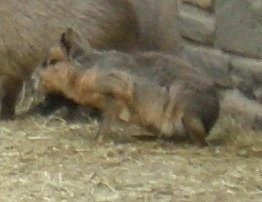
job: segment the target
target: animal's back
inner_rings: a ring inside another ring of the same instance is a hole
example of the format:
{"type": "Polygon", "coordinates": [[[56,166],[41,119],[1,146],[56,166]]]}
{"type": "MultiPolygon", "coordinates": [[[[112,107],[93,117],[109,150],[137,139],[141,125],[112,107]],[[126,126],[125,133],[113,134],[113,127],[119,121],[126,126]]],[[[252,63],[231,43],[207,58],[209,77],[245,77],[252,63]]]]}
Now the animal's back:
{"type": "Polygon", "coordinates": [[[181,47],[181,38],[179,29],[178,20],[177,0],[130,0],[134,6],[136,14],[138,17],[138,21],[140,33],[139,44],[141,49],[145,50],[156,51],[161,51],[171,53],[178,53],[181,47]]]}
{"type": "Polygon", "coordinates": [[[2,100],[2,118],[13,118],[16,99],[24,80],[29,77],[38,64],[44,59],[49,48],[58,42],[59,35],[68,27],[72,27],[79,31],[81,37],[86,38],[86,43],[81,44],[83,47],[91,45],[98,49],[117,49],[127,51],[136,47],[138,32],[137,20],[132,6],[128,0],[76,0],[72,1],[66,0],[27,0],[21,1],[9,0],[0,2],[0,74],[3,78],[2,90],[4,93],[2,100]]]}
{"type": "Polygon", "coordinates": [[[200,83],[204,83],[212,87],[213,83],[208,77],[205,72],[204,72],[199,69],[194,67],[188,62],[178,56],[153,51],[147,52],[141,52],[125,53],[117,51],[106,51],[104,52],[95,52],[88,55],[82,54],[79,58],[75,58],[78,62],[87,67],[96,67],[100,69],[110,69],[114,68],[127,71],[140,77],[144,77],[157,82],[161,86],[170,86],[175,79],[193,80],[200,83]]]}
{"type": "Polygon", "coordinates": [[[21,77],[31,73],[31,71],[43,57],[43,55],[53,44],[57,42],[58,37],[66,27],[72,27],[77,29],[84,38],[88,39],[90,44],[98,49],[117,49],[126,50],[134,45],[138,30],[136,19],[132,6],[126,1],[121,1],[113,0],[109,1],[99,0],[81,0],[69,1],[59,0],[55,1],[49,0],[26,0],[22,2],[12,0],[8,1],[2,1],[0,4],[0,48],[1,74],[10,74],[14,76],[21,77]]]}

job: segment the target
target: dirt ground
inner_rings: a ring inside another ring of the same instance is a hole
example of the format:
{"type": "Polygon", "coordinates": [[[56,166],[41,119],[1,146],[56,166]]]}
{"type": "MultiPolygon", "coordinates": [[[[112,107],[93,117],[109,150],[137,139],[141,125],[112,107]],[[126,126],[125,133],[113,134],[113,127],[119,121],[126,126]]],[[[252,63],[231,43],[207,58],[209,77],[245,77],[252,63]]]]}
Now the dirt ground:
{"type": "Polygon", "coordinates": [[[235,138],[234,143],[203,148],[184,143],[172,143],[161,140],[151,141],[136,141],[128,143],[118,143],[107,140],[101,143],[94,142],[93,138],[99,124],[95,121],[83,123],[67,124],[63,119],[52,116],[46,118],[37,115],[20,118],[14,121],[0,121],[0,201],[262,201],[262,134],[236,134],[237,129],[232,131],[236,137],[245,136],[245,138],[235,138]],[[257,137],[256,141],[252,137],[257,137]]]}

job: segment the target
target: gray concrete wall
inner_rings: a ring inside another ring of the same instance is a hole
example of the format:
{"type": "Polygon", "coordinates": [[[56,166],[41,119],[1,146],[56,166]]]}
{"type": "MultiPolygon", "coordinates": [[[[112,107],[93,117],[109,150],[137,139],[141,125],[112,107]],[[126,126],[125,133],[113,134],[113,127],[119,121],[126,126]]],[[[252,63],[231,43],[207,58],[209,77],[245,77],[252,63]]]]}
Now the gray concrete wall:
{"type": "Polygon", "coordinates": [[[224,110],[231,110],[237,118],[241,117],[238,112],[242,112],[242,122],[252,128],[260,128],[262,124],[262,0],[179,0],[179,7],[178,5],[180,31],[183,38],[182,55],[198,67],[206,69],[208,73],[212,76],[223,86],[230,86],[239,93],[225,93],[226,101],[222,103],[224,110]],[[245,120],[245,113],[252,121],[245,120]],[[236,103],[247,103],[239,105],[236,103]]]}

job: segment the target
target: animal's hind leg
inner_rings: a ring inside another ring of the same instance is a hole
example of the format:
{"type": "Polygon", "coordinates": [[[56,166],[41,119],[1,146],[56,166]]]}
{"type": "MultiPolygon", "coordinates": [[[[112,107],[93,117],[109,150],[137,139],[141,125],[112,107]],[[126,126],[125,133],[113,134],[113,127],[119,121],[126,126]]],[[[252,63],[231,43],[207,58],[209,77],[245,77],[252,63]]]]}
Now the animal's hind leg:
{"type": "Polygon", "coordinates": [[[18,80],[14,78],[7,78],[5,79],[4,79],[2,88],[4,89],[4,92],[2,96],[2,101],[1,118],[4,119],[14,119],[15,113],[15,107],[17,99],[18,96],[23,84],[23,82],[22,80],[18,80]]]}
{"type": "Polygon", "coordinates": [[[183,128],[181,121],[182,115],[183,117],[183,109],[184,107],[181,100],[184,97],[181,97],[180,92],[182,91],[182,87],[183,87],[180,83],[176,82],[177,83],[174,82],[171,86],[169,90],[169,96],[167,100],[166,99],[166,103],[162,120],[163,123],[161,128],[162,132],[162,133],[167,134],[164,136],[168,137],[169,136],[170,137],[177,133],[182,134],[183,132],[181,128],[183,128]]]}
{"type": "Polygon", "coordinates": [[[189,134],[192,139],[200,144],[200,146],[207,146],[206,137],[206,132],[201,119],[198,117],[191,115],[184,115],[182,119],[182,122],[184,126],[187,133],[189,134]]]}

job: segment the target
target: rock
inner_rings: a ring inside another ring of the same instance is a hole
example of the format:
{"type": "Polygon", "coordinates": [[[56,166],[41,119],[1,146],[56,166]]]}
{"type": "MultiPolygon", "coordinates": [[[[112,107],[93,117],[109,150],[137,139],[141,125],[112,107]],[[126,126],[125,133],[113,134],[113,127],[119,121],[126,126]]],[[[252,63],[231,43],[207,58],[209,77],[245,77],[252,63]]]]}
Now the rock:
{"type": "Polygon", "coordinates": [[[256,57],[262,58],[262,19],[262,0],[254,0],[250,1],[244,0],[219,0],[215,2],[216,24],[216,33],[215,46],[229,52],[236,53],[247,56],[256,57]]]}
{"type": "Polygon", "coordinates": [[[215,20],[213,15],[206,12],[200,10],[200,9],[192,7],[193,6],[180,6],[179,16],[181,33],[182,36],[191,40],[199,42],[203,44],[213,45],[214,43],[215,31],[215,20]]]}
{"type": "Polygon", "coordinates": [[[181,53],[183,57],[193,64],[195,66],[201,68],[207,72],[207,74],[211,76],[219,86],[224,87],[231,87],[231,82],[230,77],[228,73],[229,60],[229,56],[218,50],[213,49],[204,47],[189,45],[184,45],[184,46],[181,53]]]}
{"type": "Polygon", "coordinates": [[[254,90],[254,96],[255,96],[257,101],[262,104],[262,86],[259,87],[254,90]]]}
{"type": "Polygon", "coordinates": [[[239,57],[232,57],[230,61],[232,70],[231,73],[232,80],[234,84],[239,90],[240,92],[250,99],[254,99],[260,101],[262,104],[262,60],[252,59],[247,59],[239,57]]]}
{"type": "Polygon", "coordinates": [[[206,10],[212,10],[213,5],[213,1],[211,0],[183,0],[181,1],[185,3],[189,3],[191,4],[199,7],[206,10]]]}
{"type": "Polygon", "coordinates": [[[221,102],[221,111],[224,113],[228,113],[244,128],[248,130],[261,130],[262,122],[262,105],[245,97],[237,90],[228,90],[224,92],[224,98],[221,102]]]}

